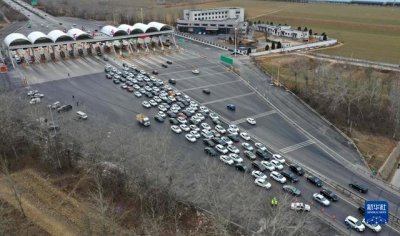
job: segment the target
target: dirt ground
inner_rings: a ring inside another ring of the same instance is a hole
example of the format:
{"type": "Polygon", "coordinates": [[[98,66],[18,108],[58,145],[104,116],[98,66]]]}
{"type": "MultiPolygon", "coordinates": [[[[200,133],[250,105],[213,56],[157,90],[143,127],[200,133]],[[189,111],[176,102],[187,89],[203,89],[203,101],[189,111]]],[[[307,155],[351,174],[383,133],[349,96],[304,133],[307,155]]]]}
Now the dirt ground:
{"type": "MultiPolygon", "coordinates": [[[[299,79],[295,79],[294,71],[289,65],[293,63],[301,63],[297,66],[307,69],[311,74],[318,68],[346,68],[344,64],[339,65],[333,61],[319,60],[299,55],[292,54],[290,55],[276,55],[258,58],[256,60],[263,68],[265,70],[275,78],[280,78],[279,81],[289,88],[292,89],[303,82],[299,79]]],[[[353,139],[360,151],[364,156],[367,162],[372,170],[378,170],[396,145],[396,141],[390,138],[380,135],[373,134],[367,131],[359,130],[353,128],[350,133],[347,128],[342,128],[339,124],[335,124],[353,139]]],[[[353,77],[365,78],[365,73],[371,73],[373,78],[386,78],[393,75],[386,71],[368,70],[363,67],[358,67],[357,71],[352,74],[353,77]]],[[[400,78],[400,73],[396,73],[397,78],[400,78]]],[[[332,124],[336,121],[331,120],[332,124]]]]}

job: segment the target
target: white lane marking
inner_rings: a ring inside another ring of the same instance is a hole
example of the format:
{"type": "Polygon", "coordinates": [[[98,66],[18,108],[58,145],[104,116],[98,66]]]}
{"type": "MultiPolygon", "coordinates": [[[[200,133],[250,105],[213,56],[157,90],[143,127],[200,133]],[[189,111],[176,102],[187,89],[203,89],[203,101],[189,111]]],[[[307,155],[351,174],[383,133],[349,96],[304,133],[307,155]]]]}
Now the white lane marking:
{"type": "MultiPolygon", "coordinates": [[[[160,73],[160,75],[168,75],[177,73],[184,72],[192,71],[194,69],[190,69],[188,70],[184,70],[176,71],[165,73],[160,73]]],[[[210,67],[204,66],[204,67],[201,68],[205,68],[210,69],[221,68],[218,66],[210,67]]],[[[203,73],[205,72],[200,72],[203,73]]]]}
{"type": "Polygon", "coordinates": [[[239,80],[234,80],[236,81],[231,81],[225,82],[214,84],[202,86],[196,87],[185,89],[179,90],[182,92],[194,90],[199,89],[207,88],[216,86],[229,84],[233,83],[242,82],[239,80]]]}
{"type": "Polygon", "coordinates": [[[202,103],[202,105],[206,105],[219,102],[224,101],[231,99],[232,99],[248,96],[253,95],[256,93],[254,92],[250,92],[252,93],[248,93],[235,96],[229,97],[224,98],[211,101],[202,103]]]}
{"type": "Polygon", "coordinates": [[[308,140],[294,145],[278,150],[281,152],[285,154],[289,152],[291,152],[307,146],[311,145],[315,143],[315,141],[311,139],[308,140]]]}
{"type": "MultiPolygon", "coordinates": [[[[212,73],[212,74],[208,72],[205,72],[207,73],[202,75],[192,76],[183,78],[179,78],[175,80],[179,81],[193,79],[197,78],[201,78],[206,77],[212,75],[219,75],[223,74],[228,73],[230,72],[220,72],[212,73]]],[[[212,86],[214,85],[209,85],[212,86]]],[[[238,81],[240,81],[239,79],[238,81]]],[[[183,91],[185,91],[184,89],[183,91]]]]}
{"type": "MultiPolygon", "coordinates": [[[[266,116],[273,114],[275,114],[278,112],[275,110],[271,110],[263,113],[261,113],[251,116],[250,117],[254,119],[260,118],[266,116]]],[[[244,118],[237,120],[231,122],[231,123],[236,125],[241,123],[246,122],[247,117],[245,118],[244,118]]]]}

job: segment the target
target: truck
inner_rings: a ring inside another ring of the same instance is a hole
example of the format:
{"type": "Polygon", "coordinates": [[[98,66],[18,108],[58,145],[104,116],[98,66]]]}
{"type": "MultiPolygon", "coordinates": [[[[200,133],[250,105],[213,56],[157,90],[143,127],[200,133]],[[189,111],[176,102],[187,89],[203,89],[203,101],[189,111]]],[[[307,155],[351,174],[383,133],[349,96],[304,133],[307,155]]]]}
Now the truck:
{"type": "Polygon", "coordinates": [[[138,122],[142,125],[146,127],[150,126],[150,121],[148,117],[146,115],[142,114],[138,114],[137,116],[136,114],[136,118],[138,122]]]}

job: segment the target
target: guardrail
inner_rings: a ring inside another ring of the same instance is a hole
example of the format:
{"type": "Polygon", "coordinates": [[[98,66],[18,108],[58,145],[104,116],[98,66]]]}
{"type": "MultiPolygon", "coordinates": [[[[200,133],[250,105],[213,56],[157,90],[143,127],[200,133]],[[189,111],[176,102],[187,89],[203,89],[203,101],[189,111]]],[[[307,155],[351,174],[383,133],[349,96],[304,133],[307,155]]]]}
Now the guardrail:
{"type": "Polygon", "coordinates": [[[181,37],[197,42],[205,44],[222,50],[229,51],[229,48],[225,46],[215,43],[216,42],[207,41],[203,39],[195,37],[192,37],[192,35],[181,33],[183,32],[175,32],[175,35],[181,37]]]}

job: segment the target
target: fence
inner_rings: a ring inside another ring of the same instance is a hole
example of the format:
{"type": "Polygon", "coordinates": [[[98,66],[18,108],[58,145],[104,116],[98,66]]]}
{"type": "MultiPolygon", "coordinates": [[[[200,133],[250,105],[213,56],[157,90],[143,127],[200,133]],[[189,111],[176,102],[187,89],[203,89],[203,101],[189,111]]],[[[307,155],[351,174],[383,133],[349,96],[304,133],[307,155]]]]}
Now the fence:
{"type": "Polygon", "coordinates": [[[390,175],[395,167],[399,159],[400,153],[400,141],[390,154],[386,161],[384,163],[381,167],[378,172],[382,178],[387,179],[390,175]]]}
{"type": "Polygon", "coordinates": [[[282,48],[267,51],[252,53],[251,52],[250,56],[253,57],[271,54],[276,53],[280,53],[293,51],[305,49],[310,49],[324,47],[331,46],[337,44],[337,40],[335,39],[329,39],[329,40],[313,43],[304,44],[295,46],[282,48]]]}
{"type": "Polygon", "coordinates": [[[217,43],[205,40],[204,39],[195,37],[189,34],[187,34],[180,32],[175,32],[175,35],[181,37],[197,42],[205,44],[222,50],[228,51],[229,49],[229,48],[223,45],[221,45],[217,43]]]}

